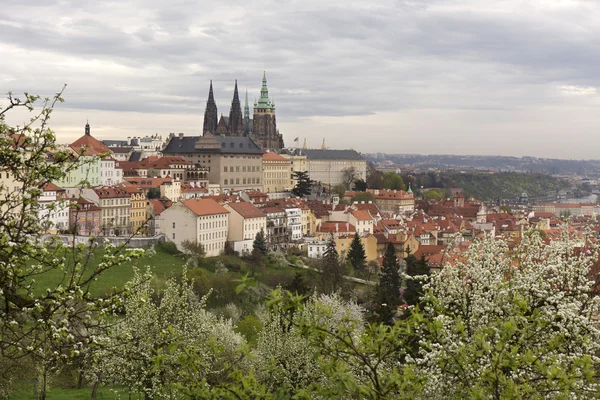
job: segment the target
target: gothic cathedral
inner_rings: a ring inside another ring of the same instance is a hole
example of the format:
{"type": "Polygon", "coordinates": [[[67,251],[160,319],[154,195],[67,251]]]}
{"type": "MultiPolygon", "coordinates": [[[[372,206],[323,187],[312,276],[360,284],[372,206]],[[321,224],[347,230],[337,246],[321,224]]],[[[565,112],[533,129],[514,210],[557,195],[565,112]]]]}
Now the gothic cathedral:
{"type": "Polygon", "coordinates": [[[282,136],[277,129],[275,111],[275,104],[269,98],[267,85],[266,74],[263,74],[262,86],[259,100],[254,103],[253,118],[249,116],[248,95],[246,91],[244,110],[242,115],[241,105],[238,92],[237,79],[235,82],[234,93],[228,118],[222,115],[218,119],[217,108],[214,98],[212,80],[210,84],[209,94],[204,114],[203,135],[244,136],[248,136],[258,145],[264,149],[281,149],[284,145],[282,136]]]}

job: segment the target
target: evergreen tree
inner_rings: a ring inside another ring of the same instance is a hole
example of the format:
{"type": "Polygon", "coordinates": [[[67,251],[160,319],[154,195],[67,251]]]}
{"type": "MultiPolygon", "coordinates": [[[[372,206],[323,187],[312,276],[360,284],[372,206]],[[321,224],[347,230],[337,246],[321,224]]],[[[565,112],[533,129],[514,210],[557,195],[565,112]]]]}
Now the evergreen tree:
{"type": "Polygon", "coordinates": [[[409,305],[414,305],[418,304],[423,294],[423,288],[424,280],[422,277],[430,275],[430,268],[428,263],[422,255],[420,259],[417,259],[414,255],[409,253],[405,260],[406,262],[406,272],[409,277],[406,283],[406,288],[403,294],[404,301],[409,305]],[[415,278],[420,277],[422,278],[415,278]]]}
{"type": "Polygon", "coordinates": [[[357,232],[355,234],[353,241],[351,242],[350,249],[348,253],[348,259],[350,263],[356,272],[360,272],[364,271],[366,260],[365,250],[363,245],[357,232]]]}
{"type": "Polygon", "coordinates": [[[377,299],[380,311],[379,316],[380,321],[387,324],[393,323],[393,319],[400,301],[400,297],[401,279],[399,270],[400,266],[397,259],[393,243],[388,243],[383,258],[383,263],[379,278],[379,284],[377,290],[377,299]]]}
{"type": "Polygon", "coordinates": [[[345,272],[346,274],[346,264],[341,260],[337,251],[335,242],[332,236],[329,240],[325,251],[323,255],[321,267],[321,291],[325,293],[333,293],[341,290],[346,287],[345,272]]]}
{"type": "Polygon", "coordinates": [[[293,173],[293,177],[297,180],[297,184],[292,190],[292,194],[298,197],[304,197],[310,194],[313,182],[309,179],[308,171],[297,171],[293,173]]]}
{"type": "Polygon", "coordinates": [[[261,229],[261,231],[257,233],[255,239],[253,243],[253,254],[258,254],[263,257],[267,255],[268,251],[267,245],[263,229],[261,229]]]}

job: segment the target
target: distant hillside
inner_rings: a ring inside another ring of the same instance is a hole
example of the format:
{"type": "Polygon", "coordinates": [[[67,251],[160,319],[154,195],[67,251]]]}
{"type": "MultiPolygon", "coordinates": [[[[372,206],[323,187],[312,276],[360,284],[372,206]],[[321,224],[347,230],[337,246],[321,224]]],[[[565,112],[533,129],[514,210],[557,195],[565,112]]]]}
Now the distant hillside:
{"type": "Polygon", "coordinates": [[[572,160],[530,157],[486,156],[432,155],[406,154],[384,154],[380,153],[376,155],[366,155],[368,160],[382,166],[389,166],[389,163],[402,169],[407,167],[421,169],[443,169],[447,168],[461,170],[492,170],[510,172],[557,174],[570,174],[594,176],[600,176],[600,160],[572,160]]]}
{"type": "Polygon", "coordinates": [[[449,188],[458,187],[462,188],[466,196],[488,201],[499,199],[509,199],[516,198],[522,192],[527,193],[530,197],[547,195],[570,186],[567,182],[545,174],[531,174],[508,172],[504,173],[487,174],[475,173],[429,173],[413,175],[414,179],[404,175],[405,182],[416,179],[415,187],[438,187],[449,188]]]}

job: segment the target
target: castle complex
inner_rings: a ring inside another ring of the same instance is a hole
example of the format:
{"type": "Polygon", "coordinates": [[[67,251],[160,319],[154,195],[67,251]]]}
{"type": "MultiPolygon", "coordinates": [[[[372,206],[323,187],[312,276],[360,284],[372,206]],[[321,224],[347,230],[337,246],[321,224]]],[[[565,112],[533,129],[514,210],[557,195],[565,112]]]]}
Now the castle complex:
{"type": "Polygon", "coordinates": [[[204,114],[203,135],[224,136],[243,136],[248,137],[263,149],[281,149],[284,145],[282,135],[278,132],[276,124],[275,105],[269,98],[267,85],[266,74],[263,75],[261,92],[259,100],[254,103],[253,118],[250,117],[247,91],[245,97],[244,111],[242,112],[236,79],[233,97],[228,118],[222,115],[218,119],[217,107],[214,98],[212,80],[210,84],[209,94],[204,114]]]}

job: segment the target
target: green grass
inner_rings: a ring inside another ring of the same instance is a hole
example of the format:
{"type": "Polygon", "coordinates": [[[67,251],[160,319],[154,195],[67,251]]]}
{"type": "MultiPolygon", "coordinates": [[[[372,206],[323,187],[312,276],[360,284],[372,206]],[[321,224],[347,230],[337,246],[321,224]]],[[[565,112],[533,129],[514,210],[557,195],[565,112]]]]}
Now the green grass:
{"type": "MultiPolygon", "coordinates": [[[[101,296],[110,293],[113,288],[122,288],[124,284],[133,278],[135,267],[144,272],[148,266],[156,281],[163,281],[172,276],[180,274],[185,263],[185,258],[165,253],[157,250],[155,255],[151,257],[145,256],[139,259],[125,262],[106,271],[98,277],[96,281],[91,284],[90,293],[95,296],[101,296]]],[[[47,288],[54,288],[69,277],[65,277],[65,271],[53,270],[36,276],[33,287],[35,293],[40,294],[45,292],[47,288]]],[[[91,273],[101,260],[104,249],[96,249],[93,256],[89,261],[85,269],[91,273]]],[[[66,270],[68,272],[72,266],[72,262],[68,263],[66,270]]]]}
{"type": "MultiPolygon", "coordinates": [[[[89,400],[91,397],[92,388],[72,389],[60,388],[51,388],[47,395],[47,400],[89,400]]],[[[116,394],[110,387],[99,387],[97,393],[97,399],[100,400],[132,399],[133,400],[144,399],[144,395],[132,394],[130,398],[126,390],[118,390],[116,394]]],[[[37,399],[34,395],[32,386],[27,388],[24,388],[10,395],[7,399],[14,400],[20,400],[37,399]]]]}

